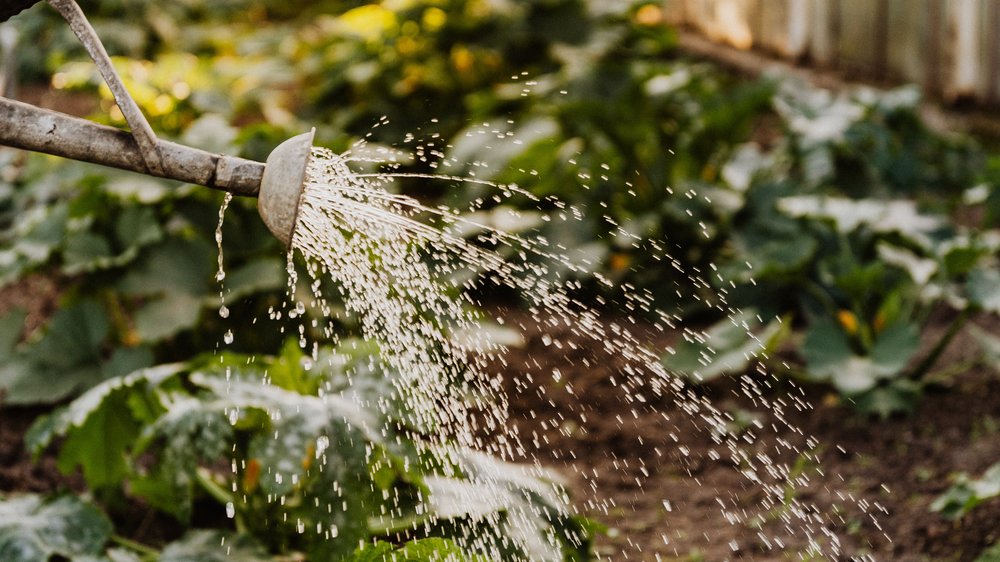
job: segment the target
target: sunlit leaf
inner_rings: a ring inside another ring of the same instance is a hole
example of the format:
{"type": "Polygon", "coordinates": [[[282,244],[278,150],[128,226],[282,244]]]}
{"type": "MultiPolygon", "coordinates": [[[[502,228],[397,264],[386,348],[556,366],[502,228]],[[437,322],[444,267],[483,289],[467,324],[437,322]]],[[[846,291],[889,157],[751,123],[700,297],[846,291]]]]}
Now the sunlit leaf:
{"type": "Polygon", "coordinates": [[[167,545],[158,558],[158,562],[230,562],[237,560],[244,562],[267,562],[273,560],[255,539],[246,535],[229,532],[211,530],[193,530],[186,533],[182,538],[167,545]]]}
{"type": "Polygon", "coordinates": [[[0,501],[0,560],[7,562],[36,562],[48,560],[55,557],[71,561],[102,554],[105,545],[111,537],[113,528],[109,519],[97,508],[74,496],[63,496],[50,500],[33,495],[10,498],[0,501]]]}

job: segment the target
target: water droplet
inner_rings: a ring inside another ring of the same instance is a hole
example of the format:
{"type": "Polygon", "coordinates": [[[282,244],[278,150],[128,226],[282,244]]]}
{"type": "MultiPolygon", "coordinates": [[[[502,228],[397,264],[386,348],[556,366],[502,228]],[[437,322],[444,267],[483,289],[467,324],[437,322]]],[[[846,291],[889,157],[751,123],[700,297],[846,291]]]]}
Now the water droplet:
{"type": "Polygon", "coordinates": [[[234,335],[232,331],[233,330],[227,330],[224,335],[223,340],[226,345],[232,344],[234,340],[234,335]]]}
{"type": "Polygon", "coordinates": [[[218,312],[220,317],[224,319],[229,317],[230,313],[230,310],[224,305],[220,306],[220,307],[218,312]]]}
{"type": "Polygon", "coordinates": [[[226,514],[229,519],[233,519],[235,516],[235,506],[233,502],[227,502],[226,507],[226,514]]]}

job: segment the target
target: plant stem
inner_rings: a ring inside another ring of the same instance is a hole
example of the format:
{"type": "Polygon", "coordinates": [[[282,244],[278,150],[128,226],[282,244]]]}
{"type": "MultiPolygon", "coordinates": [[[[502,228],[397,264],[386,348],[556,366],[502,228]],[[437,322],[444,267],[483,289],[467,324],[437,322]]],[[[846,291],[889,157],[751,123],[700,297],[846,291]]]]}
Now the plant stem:
{"type": "Polygon", "coordinates": [[[130,550],[140,553],[144,557],[155,559],[159,557],[159,551],[149,546],[116,534],[111,536],[111,541],[130,550]]]}
{"type": "Polygon", "coordinates": [[[945,333],[932,349],[910,373],[907,378],[914,380],[921,380],[927,373],[950,343],[969,319],[970,313],[967,307],[960,314],[950,325],[945,333]]]}

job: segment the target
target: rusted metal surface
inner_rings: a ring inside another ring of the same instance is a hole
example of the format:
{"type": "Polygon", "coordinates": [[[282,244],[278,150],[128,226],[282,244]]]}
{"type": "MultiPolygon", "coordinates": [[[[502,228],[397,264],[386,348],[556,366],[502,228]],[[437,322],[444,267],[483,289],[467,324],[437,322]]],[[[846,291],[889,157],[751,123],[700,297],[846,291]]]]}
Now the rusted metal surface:
{"type": "Polygon", "coordinates": [[[215,154],[162,140],[156,140],[156,147],[161,160],[161,169],[157,172],[148,169],[135,138],[128,132],[5,98],[0,98],[0,144],[4,145],[161,177],[169,178],[232,192],[237,195],[256,196],[263,176],[264,164],[236,157],[215,154]]]}

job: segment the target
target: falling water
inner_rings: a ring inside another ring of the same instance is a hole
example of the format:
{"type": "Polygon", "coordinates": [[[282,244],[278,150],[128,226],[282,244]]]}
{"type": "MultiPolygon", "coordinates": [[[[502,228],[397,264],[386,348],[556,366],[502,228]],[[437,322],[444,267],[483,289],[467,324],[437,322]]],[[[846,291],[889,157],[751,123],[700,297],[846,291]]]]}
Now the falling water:
{"type": "MultiPolygon", "coordinates": [[[[338,341],[334,318],[343,313],[358,324],[365,339],[377,343],[381,358],[402,376],[396,386],[416,426],[422,428],[435,453],[448,454],[448,446],[471,447],[507,459],[533,458],[519,435],[508,429],[507,403],[495,365],[506,365],[506,348],[482,327],[486,320],[475,296],[497,286],[516,290],[544,331],[572,337],[544,336],[542,341],[554,350],[598,349],[622,360],[613,379],[624,397],[628,414],[649,410],[654,402],[669,399],[690,424],[707,430],[729,457],[715,460],[730,463],[750,487],[762,491],[757,513],[750,513],[722,491],[718,496],[722,524],[749,524],[754,516],[780,509],[781,535],[760,536],[762,541],[780,550],[786,537],[795,537],[804,545],[798,556],[839,556],[843,549],[834,530],[836,514],[788,492],[805,486],[809,479],[774,458],[784,452],[815,461],[816,440],[807,437],[804,447],[782,441],[761,446],[755,433],[732,430],[732,417],[660,364],[660,352],[634,333],[638,315],[656,331],[677,331],[679,317],[654,309],[652,295],[625,287],[621,296],[624,312],[616,322],[601,317],[597,309],[573,297],[576,282],[562,282],[542,263],[553,263],[570,272],[581,272],[586,266],[559,253],[541,236],[513,236],[467,214],[443,207],[432,208],[387,189],[401,177],[454,182],[490,183],[473,179],[393,173],[364,173],[354,170],[371,164],[369,158],[315,147],[308,168],[289,259],[293,299],[297,280],[294,253],[303,256],[313,303],[329,321],[319,325],[330,343],[338,341]],[[347,312],[336,313],[321,289],[331,280],[347,312]],[[505,257],[489,248],[506,247],[505,257]],[[489,397],[489,405],[470,397],[489,397]]],[[[754,403],[768,407],[777,423],[801,433],[786,419],[788,410],[808,407],[798,396],[769,400],[765,390],[771,375],[759,373],[741,378],[741,389],[754,403]]],[[[500,195],[477,205],[500,203],[512,196],[532,197],[514,185],[493,185],[500,195]]],[[[700,276],[683,272],[678,263],[654,244],[662,259],[687,275],[693,289],[710,287],[700,276]]],[[[723,291],[711,305],[732,316],[739,312],[728,308],[723,291]]],[[[585,505],[592,510],[608,512],[609,504],[590,499],[585,505]]],[[[510,366],[524,371],[529,382],[538,368],[528,364],[510,366]]],[[[301,316],[306,305],[296,298],[290,316],[301,316]]],[[[598,275],[597,281],[611,288],[615,283],[598,275]]],[[[671,498],[661,498],[667,512],[672,510],[671,498]]],[[[586,427],[586,413],[580,410],[578,423],[586,427]]],[[[303,325],[300,344],[307,346],[303,325]]]]}

